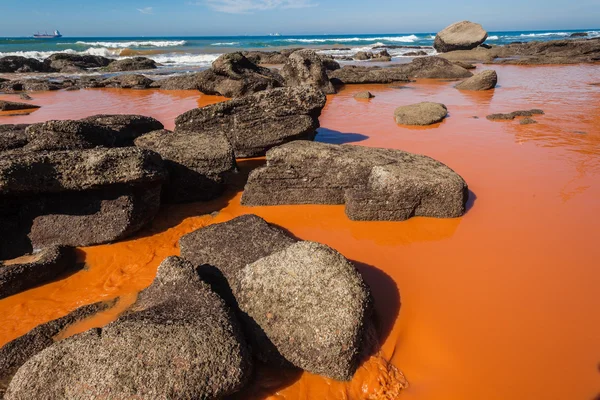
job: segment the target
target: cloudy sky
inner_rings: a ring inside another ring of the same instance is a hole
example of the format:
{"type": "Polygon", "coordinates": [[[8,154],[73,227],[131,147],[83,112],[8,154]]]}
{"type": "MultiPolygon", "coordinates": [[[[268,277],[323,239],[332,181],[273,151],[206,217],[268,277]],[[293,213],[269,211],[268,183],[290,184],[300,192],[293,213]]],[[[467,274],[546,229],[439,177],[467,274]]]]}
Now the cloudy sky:
{"type": "Polygon", "coordinates": [[[435,32],[455,21],[467,19],[481,23],[490,31],[507,30],[534,30],[600,28],[600,0],[505,0],[501,2],[483,2],[479,0],[431,0],[424,2],[393,0],[198,0],[140,1],[106,0],[99,2],[76,0],[0,0],[0,36],[28,36],[38,30],[61,30],[65,36],[159,36],[261,35],[276,32],[287,34],[402,33],[435,32]]]}

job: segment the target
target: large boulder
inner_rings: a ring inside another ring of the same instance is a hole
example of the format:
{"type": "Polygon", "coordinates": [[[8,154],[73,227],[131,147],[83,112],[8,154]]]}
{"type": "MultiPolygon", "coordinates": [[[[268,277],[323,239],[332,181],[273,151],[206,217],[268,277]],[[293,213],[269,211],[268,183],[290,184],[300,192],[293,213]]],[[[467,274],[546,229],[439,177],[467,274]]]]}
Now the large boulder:
{"type": "Polygon", "coordinates": [[[0,125],[0,153],[10,150],[17,149],[25,146],[28,142],[26,132],[26,128],[30,125],[26,124],[7,124],[5,125],[0,125]]]}
{"type": "Polygon", "coordinates": [[[403,69],[395,68],[367,67],[354,66],[344,66],[343,68],[328,72],[331,81],[337,84],[361,84],[382,83],[405,82],[411,81],[403,69]]]}
{"type": "Polygon", "coordinates": [[[0,348],[0,396],[3,394],[13,376],[21,366],[36,354],[49,347],[54,344],[57,336],[70,326],[100,312],[105,311],[113,307],[118,299],[107,302],[101,302],[81,307],[63,317],[43,324],[38,326],[22,336],[9,342],[0,348]]]}
{"type": "Polygon", "coordinates": [[[19,110],[36,109],[41,107],[33,104],[15,102],[0,100],[0,111],[12,111],[19,110]]]}
{"type": "Polygon", "coordinates": [[[0,156],[0,258],[13,258],[37,248],[55,245],[86,246],[110,242],[124,238],[138,231],[152,221],[159,207],[161,187],[167,176],[162,161],[156,153],[131,147],[43,152],[8,152],[0,156]]]}
{"type": "Polygon", "coordinates": [[[394,115],[396,123],[404,125],[411,125],[422,126],[431,125],[440,122],[445,119],[448,113],[445,105],[439,103],[427,102],[422,102],[420,103],[403,106],[396,108],[394,115]]]}
{"type": "Polygon", "coordinates": [[[111,62],[106,68],[109,72],[132,71],[156,69],[157,65],[155,61],[145,57],[135,57],[131,58],[127,58],[111,62]]]}
{"type": "Polygon", "coordinates": [[[100,82],[100,85],[107,87],[129,89],[133,88],[138,89],[145,89],[149,88],[153,85],[154,81],[142,75],[138,74],[126,74],[124,75],[118,75],[104,80],[100,82]]]}
{"type": "Polygon", "coordinates": [[[448,52],[458,50],[469,50],[475,48],[481,44],[486,40],[488,35],[481,25],[479,24],[468,21],[462,21],[453,24],[445,28],[436,35],[433,46],[439,52],[448,52]]]}
{"type": "Polygon", "coordinates": [[[455,87],[460,90],[475,91],[482,91],[494,89],[496,85],[498,80],[496,71],[492,70],[485,70],[462,82],[455,87]]]}
{"type": "Polygon", "coordinates": [[[233,148],[224,133],[209,134],[184,131],[172,132],[164,130],[159,130],[140,137],[135,142],[136,146],[157,152],[162,158],[169,173],[169,179],[163,189],[163,197],[167,202],[176,203],[195,201],[205,201],[213,199],[221,195],[225,188],[226,176],[236,170],[236,165],[233,148]]]}
{"type": "Polygon", "coordinates": [[[0,261],[0,299],[7,297],[49,282],[66,273],[71,271],[75,271],[77,266],[74,248],[63,246],[52,246],[40,250],[30,255],[26,255],[19,258],[7,261],[0,261]]]}
{"type": "Polygon", "coordinates": [[[435,56],[425,57],[416,58],[410,63],[401,65],[398,68],[405,73],[408,77],[413,78],[444,79],[458,79],[471,77],[473,75],[470,71],[443,58],[435,56]]]}
{"type": "Polygon", "coordinates": [[[51,70],[63,72],[69,72],[75,69],[87,70],[87,69],[104,67],[109,65],[113,60],[105,57],[93,55],[83,55],[63,53],[55,53],[44,60],[44,64],[51,70]]]}
{"type": "Polygon", "coordinates": [[[309,140],[314,139],[319,123],[318,118],[326,102],[326,97],[321,90],[310,86],[289,88],[281,88],[265,91],[248,96],[192,110],[177,117],[176,122],[176,131],[190,131],[202,133],[225,133],[234,147],[234,151],[237,158],[261,156],[270,148],[294,140],[304,139],[309,140]]]}
{"type": "Polygon", "coordinates": [[[36,59],[32,58],[28,58],[20,56],[8,56],[0,58],[0,73],[4,73],[19,72],[23,73],[34,72],[50,72],[49,68],[42,62],[36,59]]]}
{"type": "Polygon", "coordinates": [[[142,135],[153,131],[160,130],[164,128],[163,124],[154,118],[146,116],[126,114],[99,114],[82,119],[82,121],[89,122],[100,126],[104,126],[118,133],[118,139],[115,146],[131,146],[136,138],[142,135]]]}
{"type": "Polygon", "coordinates": [[[253,63],[259,65],[275,65],[284,64],[287,60],[289,54],[284,54],[280,52],[276,51],[264,52],[266,51],[243,51],[242,54],[249,60],[253,63]]]}
{"type": "Polygon", "coordinates": [[[251,359],[242,334],[234,315],[219,296],[212,291],[200,278],[195,267],[190,263],[177,257],[170,257],[163,262],[152,285],[140,294],[137,302],[118,320],[100,329],[94,329],[58,342],[42,351],[27,361],[12,378],[5,396],[6,400],[30,398],[43,399],[95,399],[107,393],[113,398],[161,399],[216,399],[234,393],[244,386],[252,371],[251,359]]]}
{"type": "Polygon", "coordinates": [[[446,218],[458,217],[464,214],[468,193],[467,184],[459,175],[442,163],[426,156],[413,154],[399,150],[374,148],[346,145],[336,145],[313,142],[292,142],[270,150],[267,154],[267,166],[252,171],[242,197],[242,204],[249,206],[295,204],[346,204],[346,213],[352,220],[405,220],[414,216],[446,218]]]}
{"type": "Polygon", "coordinates": [[[196,73],[188,73],[171,77],[164,79],[155,81],[153,85],[163,90],[199,90],[202,83],[204,74],[201,72],[196,73]]]}
{"type": "Polygon", "coordinates": [[[291,54],[285,63],[281,71],[281,75],[285,80],[286,86],[296,87],[295,86],[311,85],[315,86],[322,90],[325,94],[332,94],[336,93],[334,86],[330,81],[327,75],[327,70],[321,58],[315,51],[306,49],[297,51],[291,54]]]}

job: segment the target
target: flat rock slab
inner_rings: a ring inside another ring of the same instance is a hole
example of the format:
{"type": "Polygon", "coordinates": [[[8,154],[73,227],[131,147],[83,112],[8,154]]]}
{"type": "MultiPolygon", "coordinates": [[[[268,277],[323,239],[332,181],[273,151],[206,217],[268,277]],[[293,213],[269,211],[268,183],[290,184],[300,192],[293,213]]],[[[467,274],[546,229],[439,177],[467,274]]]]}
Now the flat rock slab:
{"type": "Polygon", "coordinates": [[[158,398],[201,399],[219,398],[234,393],[246,383],[252,371],[251,359],[236,319],[224,302],[199,277],[195,268],[191,263],[176,257],[169,257],[161,265],[154,283],[140,295],[138,300],[127,313],[114,322],[101,329],[94,329],[59,342],[45,349],[27,361],[17,372],[11,381],[5,396],[6,400],[30,398],[63,398],[96,399],[106,393],[115,398],[127,398],[154,399],[158,398]]]}
{"type": "Polygon", "coordinates": [[[37,109],[41,107],[33,104],[15,102],[0,100],[0,111],[13,111],[20,110],[37,109]]]}
{"type": "Polygon", "coordinates": [[[316,130],[319,126],[318,118],[326,102],[326,97],[321,90],[311,86],[304,86],[291,88],[280,88],[264,91],[251,95],[189,111],[177,117],[175,131],[189,131],[212,134],[225,134],[232,143],[236,158],[263,156],[268,149],[293,140],[313,140],[316,134],[316,130]]]}
{"type": "Polygon", "coordinates": [[[65,246],[52,246],[47,248],[42,249],[35,253],[17,258],[9,261],[0,261],[0,299],[10,296],[49,282],[68,272],[75,271],[78,267],[76,260],[74,248],[65,246]]]}
{"type": "Polygon", "coordinates": [[[486,40],[488,35],[481,25],[479,24],[468,21],[463,21],[452,24],[441,31],[435,36],[433,47],[439,52],[447,52],[457,50],[470,50],[480,45],[486,40]]]}
{"type": "Polygon", "coordinates": [[[221,195],[225,188],[225,180],[228,174],[237,170],[233,148],[225,134],[219,133],[212,134],[187,131],[172,132],[161,130],[139,137],[135,142],[136,146],[145,149],[154,151],[162,157],[166,168],[169,173],[169,178],[163,189],[163,197],[167,202],[176,203],[195,201],[205,201],[213,199],[221,195]]]}
{"type": "Polygon", "coordinates": [[[346,204],[346,214],[353,220],[403,220],[416,216],[447,218],[458,217],[464,214],[468,193],[467,184],[459,175],[445,165],[429,157],[397,150],[372,148],[348,145],[335,145],[312,142],[293,142],[270,150],[267,154],[267,166],[255,170],[251,173],[242,198],[242,204],[250,206],[304,204],[346,204]]]}
{"type": "Polygon", "coordinates": [[[517,117],[531,117],[537,115],[545,115],[544,111],[540,109],[532,109],[530,110],[521,110],[515,111],[508,113],[499,113],[488,115],[486,118],[489,120],[498,120],[500,121],[513,120],[517,117]]]}
{"type": "Polygon", "coordinates": [[[456,84],[456,89],[462,90],[473,91],[481,91],[490,90],[496,87],[498,81],[498,77],[496,71],[492,70],[485,70],[464,81],[457,85],[456,84]]]}
{"type": "Polygon", "coordinates": [[[445,119],[448,113],[445,105],[439,103],[425,102],[419,103],[396,108],[394,115],[396,123],[404,125],[422,126],[431,125],[440,122],[445,119]]]}
{"type": "Polygon", "coordinates": [[[403,69],[397,68],[364,67],[360,66],[344,66],[343,68],[332,71],[329,71],[328,75],[333,82],[339,84],[365,84],[380,83],[384,84],[398,82],[407,82],[411,80],[403,69]]]}

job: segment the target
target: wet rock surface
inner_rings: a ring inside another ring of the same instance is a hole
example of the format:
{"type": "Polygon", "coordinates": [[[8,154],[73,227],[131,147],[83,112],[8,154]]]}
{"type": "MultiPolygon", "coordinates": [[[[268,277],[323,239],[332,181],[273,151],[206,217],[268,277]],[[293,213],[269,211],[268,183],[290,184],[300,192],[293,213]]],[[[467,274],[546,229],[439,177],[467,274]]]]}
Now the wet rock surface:
{"type": "Polygon", "coordinates": [[[156,62],[148,58],[142,57],[135,57],[131,58],[128,58],[111,62],[106,68],[108,72],[133,71],[154,69],[158,68],[156,62]]]}
{"type": "Polygon", "coordinates": [[[375,97],[371,92],[367,91],[362,91],[354,95],[354,98],[357,99],[370,99],[375,97]]]}
{"type": "Polygon", "coordinates": [[[425,216],[441,218],[451,218],[463,215],[469,191],[464,180],[447,166],[431,158],[398,150],[371,148],[357,146],[324,144],[315,142],[293,142],[270,150],[267,154],[267,166],[255,170],[251,173],[242,198],[242,204],[250,206],[294,204],[346,204],[346,213],[352,220],[404,220],[414,216],[425,216]]]}
{"type": "Polygon", "coordinates": [[[304,139],[313,141],[319,124],[318,118],[325,105],[326,98],[322,91],[310,86],[291,88],[279,88],[189,111],[177,117],[175,131],[190,131],[202,133],[225,133],[232,144],[237,158],[261,156],[270,148],[294,140],[304,139]]]}
{"type": "Polygon", "coordinates": [[[135,145],[141,148],[154,151],[161,156],[170,177],[163,188],[163,198],[166,202],[175,203],[212,200],[222,194],[226,187],[226,179],[228,175],[236,170],[236,165],[233,148],[224,133],[207,134],[190,131],[169,132],[164,130],[160,130],[145,135],[136,139],[135,145]]]}
{"type": "Polygon", "coordinates": [[[473,74],[467,70],[440,57],[434,56],[429,57],[422,57],[414,59],[412,62],[398,67],[401,70],[410,78],[446,79],[458,79],[471,77],[473,74]]]}
{"type": "Polygon", "coordinates": [[[10,150],[17,149],[22,147],[26,145],[28,141],[26,132],[26,128],[30,125],[26,124],[8,124],[4,125],[0,125],[0,153],[10,150]]]}
{"type": "Polygon", "coordinates": [[[120,75],[105,79],[98,84],[103,87],[107,87],[129,89],[146,89],[151,87],[154,83],[154,81],[142,75],[138,74],[128,74],[124,75],[120,75]]]}
{"type": "Polygon", "coordinates": [[[544,111],[540,109],[532,109],[530,110],[521,110],[515,111],[508,113],[499,113],[488,115],[486,118],[489,120],[513,120],[517,117],[531,117],[535,115],[543,115],[544,111]]]}
{"type": "Polygon", "coordinates": [[[0,73],[11,73],[15,72],[19,73],[38,72],[50,72],[48,66],[42,62],[36,59],[32,58],[28,58],[20,56],[8,56],[0,58],[0,73]]]}
{"type": "Polygon", "coordinates": [[[88,69],[105,67],[112,63],[114,60],[102,56],[70,54],[64,53],[57,53],[50,56],[44,60],[44,64],[46,64],[49,70],[69,73],[72,72],[80,72],[88,69]]]}
{"type": "Polygon", "coordinates": [[[452,24],[441,31],[435,36],[433,47],[439,52],[447,52],[455,50],[470,50],[480,45],[486,40],[488,35],[481,25],[479,24],[468,21],[463,21],[452,24]]]}
{"type": "Polygon", "coordinates": [[[12,111],[19,110],[36,109],[41,107],[33,104],[15,102],[0,100],[0,111],[12,111]]]}
{"type": "Polygon", "coordinates": [[[431,125],[440,122],[445,119],[448,113],[445,105],[439,103],[427,102],[422,102],[420,103],[403,106],[396,108],[394,115],[396,123],[404,125],[411,125],[422,126],[431,125]]]}
{"type": "Polygon", "coordinates": [[[403,69],[399,68],[364,67],[360,66],[345,66],[340,69],[329,72],[329,76],[333,83],[340,84],[361,84],[382,83],[405,82],[411,81],[403,69]]]}
{"type": "Polygon", "coordinates": [[[286,86],[293,87],[307,85],[311,85],[320,89],[326,94],[332,94],[337,93],[327,74],[327,69],[320,56],[315,51],[309,50],[300,50],[293,53],[289,56],[280,73],[285,81],[286,86]]]}
{"type": "Polygon", "coordinates": [[[497,73],[493,70],[485,70],[462,82],[455,87],[460,90],[475,91],[481,91],[490,90],[496,87],[498,80],[497,73]]]}

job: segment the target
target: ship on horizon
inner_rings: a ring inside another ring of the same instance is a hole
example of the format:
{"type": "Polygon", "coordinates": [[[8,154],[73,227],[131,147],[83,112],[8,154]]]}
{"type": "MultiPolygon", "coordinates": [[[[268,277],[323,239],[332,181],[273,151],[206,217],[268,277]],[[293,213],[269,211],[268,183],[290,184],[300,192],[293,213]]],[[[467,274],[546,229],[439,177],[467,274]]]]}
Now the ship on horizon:
{"type": "Polygon", "coordinates": [[[62,37],[62,34],[57,30],[55,30],[53,34],[44,33],[44,34],[39,33],[39,32],[33,35],[34,38],[43,39],[51,39],[58,38],[62,37]]]}

